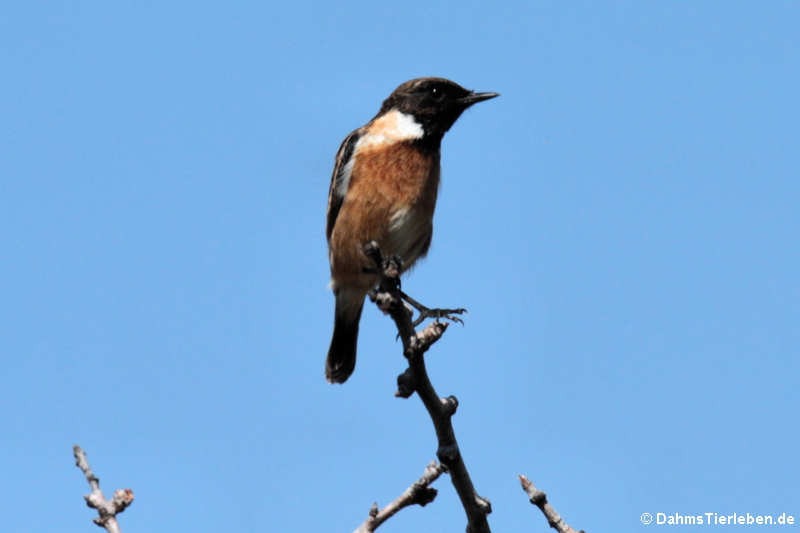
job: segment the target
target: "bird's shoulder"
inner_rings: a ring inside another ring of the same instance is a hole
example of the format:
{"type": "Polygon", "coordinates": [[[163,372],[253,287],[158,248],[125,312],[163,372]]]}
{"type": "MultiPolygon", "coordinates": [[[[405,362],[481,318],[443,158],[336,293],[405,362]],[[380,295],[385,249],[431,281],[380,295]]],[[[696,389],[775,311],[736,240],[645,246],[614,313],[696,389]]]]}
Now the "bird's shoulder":
{"type": "Polygon", "coordinates": [[[393,109],[381,111],[371,120],[366,124],[352,131],[341,144],[337,153],[329,190],[326,231],[326,236],[329,240],[339,213],[350,185],[356,153],[382,151],[422,140],[424,136],[424,129],[414,116],[393,109]]]}

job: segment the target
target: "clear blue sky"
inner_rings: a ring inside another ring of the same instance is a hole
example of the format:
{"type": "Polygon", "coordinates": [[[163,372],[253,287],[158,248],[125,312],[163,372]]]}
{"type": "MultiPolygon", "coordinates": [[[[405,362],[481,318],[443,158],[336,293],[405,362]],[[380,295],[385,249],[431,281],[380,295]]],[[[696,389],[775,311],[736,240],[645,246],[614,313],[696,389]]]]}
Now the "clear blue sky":
{"type": "MultiPolygon", "coordinates": [[[[384,505],[418,477],[435,452],[434,432],[419,400],[393,398],[395,376],[405,367],[391,322],[370,305],[364,309],[356,373],[345,386],[328,386],[322,371],[333,320],[324,235],[324,210],[334,154],[344,135],[373,116],[386,94],[408,78],[434,74],[502,97],[467,111],[443,142],[443,179],[431,253],[405,281],[405,289],[427,303],[470,308],[465,327],[453,327],[428,356],[429,371],[441,394],[455,394],[461,402],[454,423],[474,483],[493,503],[493,531],[549,531],[518,486],[516,473],[530,475],[572,525],[592,532],[670,530],[638,523],[641,512],[800,513],[798,404],[800,329],[798,98],[800,91],[800,7],[791,2],[725,2],[329,3],[286,2],[15,2],[0,17],[0,248],[0,346],[3,364],[0,398],[0,511],[5,532],[96,530],[80,496],[88,490],[70,456],[73,443],[84,446],[105,490],[131,486],[138,499],[122,517],[123,531],[352,531],[375,500],[384,505]]],[[[429,508],[405,510],[380,531],[462,531],[466,522],[448,478],[440,479],[440,496],[429,508]]]]}

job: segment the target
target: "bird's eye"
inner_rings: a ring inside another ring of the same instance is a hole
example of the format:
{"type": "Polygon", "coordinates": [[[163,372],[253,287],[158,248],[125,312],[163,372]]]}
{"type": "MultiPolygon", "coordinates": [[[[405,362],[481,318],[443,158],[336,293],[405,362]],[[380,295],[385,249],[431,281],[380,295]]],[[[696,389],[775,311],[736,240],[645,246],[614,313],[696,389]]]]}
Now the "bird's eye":
{"type": "Polygon", "coordinates": [[[439,88],[435,87],[434,86],[431,90],[431,95],[435,101],[441,101],[444,99],[445,95],[444,91],[439,88]]]}

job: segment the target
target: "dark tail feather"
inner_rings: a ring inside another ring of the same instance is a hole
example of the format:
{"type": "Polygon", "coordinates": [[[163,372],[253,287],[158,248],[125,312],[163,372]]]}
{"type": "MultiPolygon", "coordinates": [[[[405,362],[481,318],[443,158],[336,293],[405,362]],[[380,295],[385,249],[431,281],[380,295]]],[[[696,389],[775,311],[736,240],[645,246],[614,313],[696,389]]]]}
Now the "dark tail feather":
{"type": "Polygon", "coordinates": [[[333,335],[326,362],[325,374],[328,382],[333,383],[344,383],[354,371],[359,323],[364,301],[364,295],[360,293],[357,299],[341,291],[336,297],[336,309],[333,335]]]}

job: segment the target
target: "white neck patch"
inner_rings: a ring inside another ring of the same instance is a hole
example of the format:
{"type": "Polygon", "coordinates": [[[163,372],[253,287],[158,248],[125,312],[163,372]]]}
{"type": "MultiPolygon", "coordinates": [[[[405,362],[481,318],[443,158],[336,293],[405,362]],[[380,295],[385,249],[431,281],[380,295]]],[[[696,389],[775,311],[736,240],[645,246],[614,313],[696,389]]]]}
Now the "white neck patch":
{"type": "Polygon", "coordinates": [[[357,144],[357,148],[376,147],[381,145],[410,140],[421,139],[424,135],[424,131],[422,125],[417,122],[412,115],[406,114],[396,110],[391,110],[380,117],[371,124],[367,131],[359,140],[357,144]]]}
{"type": "Polygon", "coordinates": [[[336,194],[341,197],[345,196],[349,187],[355,160],[360,150],[368,150],[399,142],[420,139],[424,136],[424,129],[411,115],[403,113],[397,110],[391,110],[380,117],[371,124],[365,133],[361,135],[355,146],[352,156],[342,169],[340,181],[336,189],[336,194]]]}

